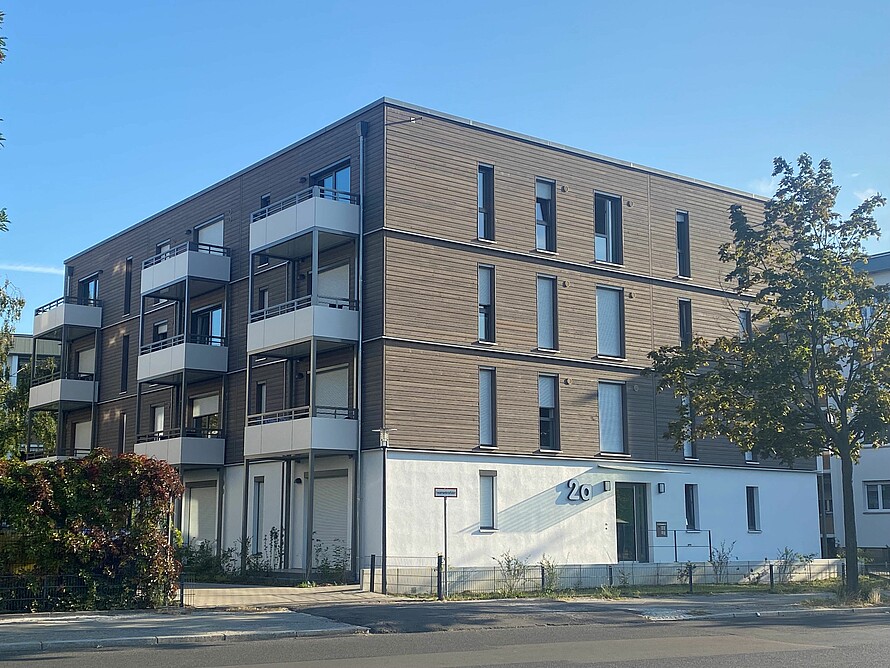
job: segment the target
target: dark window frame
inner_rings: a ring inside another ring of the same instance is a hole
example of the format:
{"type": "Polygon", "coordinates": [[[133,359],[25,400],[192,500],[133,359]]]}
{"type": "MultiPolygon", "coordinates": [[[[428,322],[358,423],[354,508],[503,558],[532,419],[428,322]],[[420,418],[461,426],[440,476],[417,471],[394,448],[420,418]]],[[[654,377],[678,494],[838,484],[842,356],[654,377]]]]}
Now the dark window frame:
{"type": "Polygon", "coordinates": [[[497,375],[495,367],[481,366],[479,369],[479,409],[480,413],[479,446],[486,448],[497,448],[497,375]],[[491,442],[487,443],[483,442],[482,433],[481,416],[482,400],[482,373],[490,374],[490,395],[487,400],[490,402],[491,430],[491,442]]]}
{"type": "Polygon", "coordinates": [[[480,530],[487,531],[497,531],[497,471],[483,470],[479,470],[480,488],[480,530]],[[490,484],[491,486],[491,514],[490,523],[485,523],[486,518],[482,516],[481,500],[483,484],[490,484]],[[490,481],[483,483],[483,479],[490,481]]]}
{"type": "Polygon", "coordinates": [[[738,310],[739,330],[739,337],[741,342],[748,342],[752,340],[753,336],[753,330],[752,313],[750,308],[742,308],[738,310]]]}
{"type": "MultiPolygon", "coordinates": [[[[600,439],[599,448],[600,454],[609,455],[625,455],[629,454],[628,428],[628,417],[627,388],[626,383],[618,381],[604,380],[597,381],[597,416],[598,420],[602,425],[602,405],[599,399],[600,386],[605,385],[616,386],[620,388],[620,408],[621,414],[622,436],[621,450],[617,452],[613,450],[603,450],[602,443],[600,439]]],[[[597,435],[598,439],[600,438],[602,426],[597,435]]]]}
{"type": "Polygon", "coordinates": [[[495,241],[494,179],[494,167],[480,162],[477,167],[477,236],[478,240],[495,241]]]}
{"type": "Polygon", "coordinates": [[[690,299],[681,299],[678,300],[678,331],[681,347],[690,347],[693,341],[693,326],[692,303],[690,299]]]}
{"type": "Polygon", "coordinates": [[[536,290],[535,294],[536,312],[536,341],[538,350],[559,351],[558,296],[557,277],[552,275],[537,274],[535,284],[536,290]],[[541,281],[548,281],[551,287],[551,298],[552,346],[549,347],[541,345],[541,320],[540,316],[541,312],[541,307],[538,301],[538,297],[539,291],[538,286],[541,281]]]}
{"type": "Polygon", "coordinates": [[[546,452],[561,452],[560,431],[560,419],[559,376],[552,374],[538,374],[539,436],[539,450],[546,452]],[[549,378],[553,384],[554,406],[546,408],[541,406],[540,387],[541,378],[549,378]],[[549,435],[548,441],[550,445],[545,445],[545,425],[547,425],[546,431],[549,435]],[[546,415],[544,411],[549,411],[546,415]]]}
{"type": "Polygon", "coordinates": [[[496,318],[495,301],[496,297],[495,288],[495,267],[492,265],[481,264],[477,266],[477,289],[478,315],[477,334],[479,342],[492,343],[496,342],[496,318]],[[488,304],[483,303],[481,294],[482,278],[483,272],[487,272],[489,281],[490,292],[488,304]]]}
{"type": "Polygon", "coordinates": [[[761,526],[759,504],[759,487],[755,486],[746,486],[746,509],[748,532],[761,532],[761,526]]]}
{"type": "Polygon", "coordinates": [[[686,517],[686,531],[700,531],[701,527],[700,524],[699,509],[698,484],[684,484],[685,511],[686,517]]]}
{"type": "Polygon", "coordinates": [[[690,236],[690,224],[688,211],[677,210],[675,218],[676,222],[677,269],[677,276],[683,278],[691,278],[690,236]]]}
{"type": "Polygon", "coordinates": [[[82,304],[89,304],[99,299],[99,272],[96,272],[78,281],[77,294],[78,302],[82,304]]]}
{"type": "Polygon", "coordinates": [[[554,253],[557,253],[556,214],[556,182],[545,178],[535,177],[535,250],[554,253]],[[550,189],[550,196],[549,201],[537,196],[538,183],[548,185],[550,189]],[[544,242],[543,247],[538,243],[539,228],[543,229],[544,242]],[[547,202],[546,207],[543,202],[547,202]]]}
{"type": "Polygon", "coordinates": [[[595,262],[617,265],[623,265],[623,198],[619,195],[598,191],[594,191],[594,256],[595,262]],[[612,203],[613,218],[608,221],[602,220],[600,216],[601,207],[599,203],[607,200],[612,203]],[[605,259],[598,259],[597,243],[601,237],[606,241],[605,259]]]}
{"type": "Polygon", "coordinates": [[[128,256],[125,261],[124,299],[123,306],[123,311],[124,315],[130,315],[132,307],[132,289],[133,267],[133,256],[128,256]]]}
{"type": "Polygon", "coordinates": [[[625,307],[625,294],[623,288],[604,285],[597,285],[595,289],[595,294],[597,297],[600,290],[609,291],[618,293],[618,307],[619,331],[619,354],[615,355],[605,354],[600,351],[600,314],[598,310],[596,316],[597,338],[597,356],[613,359],[626,359],[625,307]]]}
{"type": "Polygon", "coordinates": [[[120,389],[120,393],[124,393],[128,392],[129,368],[130,346],[130,338],[129,334],[122,335],[121,343],[122,347],[121,356],[121,368],[120,389]]]}

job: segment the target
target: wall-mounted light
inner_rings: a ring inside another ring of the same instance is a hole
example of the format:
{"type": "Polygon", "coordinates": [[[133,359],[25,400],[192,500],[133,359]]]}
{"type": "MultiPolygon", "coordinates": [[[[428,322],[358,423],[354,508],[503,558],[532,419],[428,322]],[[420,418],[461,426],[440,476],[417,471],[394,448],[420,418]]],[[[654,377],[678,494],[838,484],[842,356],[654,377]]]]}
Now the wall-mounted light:
{"type": "Polygon", "coordinates": [[[185,232],[186,235],[188,236],[192,235],[193,232],[192,229],[187,229],[185,232]]]}
{"type": "Polygon", "coordinates": [[[611,490],[612,484],[611,486],[611,481],[607,480],[606,480],[604,481],[603,482],[603,490],[607,492],[611,490]]]}
{"type": "Polygon", "coordinates": [[[294,483],[297,484],[302,484],[302,482],[303,482],[301,477],[298,477],[294,479],[294,483]]]}
{"type": "Polygon", "coordinates": [[[661,494],[665,493],[665,489],[666,489],[665,483],[661,482],[660,481],[657,485],[657,490],[659,494],[661,494]]]}
{"type": "Polygon", "coordinates": [[[303,177],[300,177],[299,182],[301,184],[305,184],[308,180],[309,179],[305,176],[301,176],[303,177]]]}

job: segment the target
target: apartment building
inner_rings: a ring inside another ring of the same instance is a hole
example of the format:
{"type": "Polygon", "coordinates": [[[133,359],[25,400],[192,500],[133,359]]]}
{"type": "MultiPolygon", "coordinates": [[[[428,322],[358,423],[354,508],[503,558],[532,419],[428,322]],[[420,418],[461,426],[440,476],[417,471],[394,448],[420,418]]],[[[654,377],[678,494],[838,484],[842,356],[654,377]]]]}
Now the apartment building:
{"type": "Polygon", "coordinates": [[[31,409],[56,411],[62,416],[57,457],[88,446],[164,458],[181,471],[187,489],[176,520],[186,540],[208,540],[225,547],[248,539],[254,550],[266,549],[280,535],[283,568],[305,569],[348,554],[353,566],[371,556],[433,556],[442,550],[444,520],[437,486],[458,490],[448,503],[449,561],[455,565],[486,565],[505,550],[535,559],[545,552],[566,563],[707,559],[709,544],[735,543],[735,557],[761,560],[786,544],[804,553],[819,549],[815,464],[791,468],[750,460],[728,442],[687,443],[679,452],[661,436],[676,413],[676,400],[656,391],[646,354],[657,347],[749,328],[747,307],[724,285],[716,249],[730,237],[727,208],[736,202],[755,214],[764,202],[755,196],[526,136],[384,98],[67,260],[64,297],[36,311],[34,335],[60,342],[59,373],[35,377],[31,409]]]}

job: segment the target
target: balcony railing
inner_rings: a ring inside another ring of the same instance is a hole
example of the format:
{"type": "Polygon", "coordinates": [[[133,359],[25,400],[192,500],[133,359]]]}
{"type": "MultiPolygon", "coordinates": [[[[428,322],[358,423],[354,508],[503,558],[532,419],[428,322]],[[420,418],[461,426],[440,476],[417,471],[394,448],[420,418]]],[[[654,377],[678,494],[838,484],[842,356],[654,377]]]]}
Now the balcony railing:
{"type": "Polygon", "coordinates": [[[190,335],[186,338],[185,334],[181,334],[143,345],[140,349],[140,354],[146,354],[186,343],[223,347],[227,345],[226,337],[207,335],[200,335],[194,334],[190,335]]]}
{"type": "Polygon", "coordinates": [[[220,256],[230,256],[230,249],[220,246],[189,241],[185,242],[145,260],[141,268],[146,269],[178,255],[190,251],[203,253],[220,256]]]}
{"type": "MultiPolygon", "coordinates": [[[[257,322],[280,315],[293,312],[311,306],[312,295],[307,295],[287,302],[256,311],[252,312],[250,316],[250,322],[257,322]]],[[[337,297],[327,297],[318,295],[317,300],[317,305],[343,309],[354,310],[358,310],[358,301],[354,299],[337,297]]]]}
{"type": "Polygon", "coordinates": [[[65,380],[94,381],[95,377],[95,373],[67,372],[58,371],[50,374],[44,374],[35,377],[32,381],[32,387],[59,380],[65,380]]]}
{"type": "MultiPolygon", "coordinates": [[[[255,426],[295,420],[310,417],[310,406],[302,406],[283,410],[251,415],[247,417],[247,426],[255,426]]],[[[358,413],[357,409],[353,408],[325,406],[315,406],[315,417],[321,417],[339,419],[357,419],[358,413]]]]}
{"type": "Polygon", "coordinates": [[[157,432],[153,432],[138,434],[136,438],[137,443],[153,442],[184,437],[189,438],[224,438],[223,432],[218,429],[194,428],[188,428],[184,430],[178,428],[157,432]]]}
{"type": "Polygon", "coordinates": [[[354,204],[358,204],[359,200],[358,196],[348,192],[325,188],[318,186],[313,186],[288,197],[273,203],[251,214],[251,222],[255,222],[305,201],[314,197],[319,198],[327,199],[354,204]]]}
{"type": "Polygon", "coordinates": [[[61,297],[49,303],[35,309],[35,316],[43,314],[64,304],[72,304],[85,306],[102,307],[102,301],[98,299],[74,297],[70,296],[64,296],[66,297],[61,297]]]}

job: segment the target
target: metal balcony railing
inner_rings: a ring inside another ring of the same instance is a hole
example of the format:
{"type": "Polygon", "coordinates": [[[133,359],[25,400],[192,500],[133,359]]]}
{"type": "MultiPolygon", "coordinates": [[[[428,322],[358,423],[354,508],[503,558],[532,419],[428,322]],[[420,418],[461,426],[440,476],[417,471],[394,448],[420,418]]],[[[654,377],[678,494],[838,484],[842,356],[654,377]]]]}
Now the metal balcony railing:
{"type": "Polygon", "coordinates": [[[359,200],[358,196],[349,192],[325,188],[318,186],[313,186],[269,205],[252,213],[251,216],[251,222],[255,222],[312,198],[321,198],[353,204],[358,204],[359,200]]]}
{"type": "MultiPolygon", "coordinates": [[[[255,426],[295,420],[310,417],[310,406],[305,406],[298,407],[252,415],[247,417],[247,426],[255,426]]],[[[357,419],[358,411],[354,408],[325,406],[315,406],[315,417],[322,417],[338,419],[357,419]]]]}
{"type": "Polygon", "coordinates": [[[225,247],[189,241],[178,245],[168,250],[147,259],[143,262],[142,268],[146,269],[166,260],[189,251],[205,253],[212,255],[225,256],[230,256],[230,249],[225,247]]]}
{"type": "Polygon", "coordinates": [[[63,296],[49,303],[35,309],[35,316],[43,314],[64,304],[71,304],[96,307],[102,307],[102,301],[98,299],[74,297],[70,296],[63,296]]]}
{"type": "Polygon", "coordinates": [[[42,374],[33,378],[32,383],[32,387],[58,380],[68,379],[66,380],[95,381],[95,373],[67,372],[58,371],[50,374],[42,374]]]}
{"type": "MultiPolygon", "coordinates": [[[[250,316],[250,322],[258,322],[270,318],[299,310],[311,306],[312,295],[307,295],[293,300],[252,312],[250,316]]],[[[358,301],[350,298],[332,297],[327,297],[319,295],[317,298],[317,305],[335,308],[353,310],[358,310],[358,301]]]]}
{"type": "Polygon", "coordinates": [[[147,344],[142,345],[140,349],[140,355],[149,353],[175,346],[180,345],[187,342],[196,344],[223,347],[227,345],[226,337],[207,335],[190,334],[187,338],[184,334],[180,334],[147,344]]]}
{"type": "Polygon", "coordinates": [[[224,438],[222,430],[218,429],[196,428],[188,428],[184,430],[178,428],[163,431],[138,434],[136,438],[137,443],[153,442],[184,437],[191,438],[224,438]]]}

